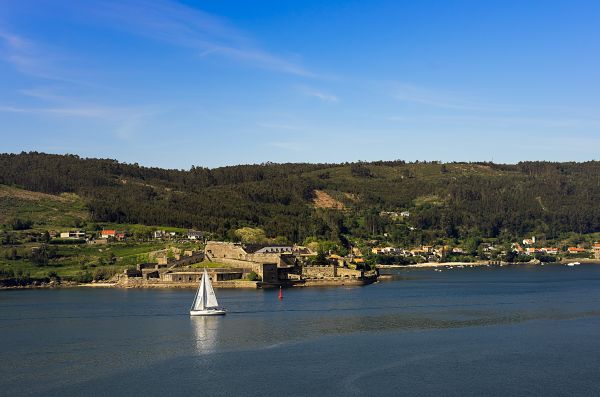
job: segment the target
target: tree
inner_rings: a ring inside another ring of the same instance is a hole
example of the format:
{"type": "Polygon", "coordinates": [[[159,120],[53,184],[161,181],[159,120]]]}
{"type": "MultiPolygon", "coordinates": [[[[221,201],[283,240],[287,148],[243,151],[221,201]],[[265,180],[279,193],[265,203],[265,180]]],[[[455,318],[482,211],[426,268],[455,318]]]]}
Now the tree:
{"type": "Polygon", "coordinates": [[[30,220],[24,220],[17,218],[13,220],[12,225],[12,229],[17,231],[18,230],[25,230],[30,229],[33,224],[34,223],[30,220]]]}
{"type": "Polygon", "coordinates": [[[48,265],[50,259],[54,257],[54,251],[48,248],[47,244],[42,244],[40,247],[34,248],[31,251],[29,258],[36,266],[44,266],[48,265]]]}

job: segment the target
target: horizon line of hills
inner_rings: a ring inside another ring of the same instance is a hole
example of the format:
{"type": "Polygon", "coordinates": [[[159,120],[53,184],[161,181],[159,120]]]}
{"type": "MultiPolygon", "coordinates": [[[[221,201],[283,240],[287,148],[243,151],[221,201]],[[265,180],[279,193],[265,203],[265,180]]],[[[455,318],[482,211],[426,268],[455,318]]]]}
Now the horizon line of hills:
{"type": "Polygon", "coordinates": [[[509,162],[479,161],[462,161],[454,160],[450,161],[432,160],[404,160],[400,159],[388,160],[362,160],[337,162],[277,162],[269,161],[258,163],[247,163],[231,164],[213,167],[198,165],[191,165],[189,169],[179,168],[174,168],[146,165],[141,165],[136,162],[132,163],[111,158],[93,157],[85,157],[72,153],[58,154],[33,151],[21,151],[20,153],[10,152],[0,153],[0,157],[4,157],[9,158],[14,157],[35,155],[44,156],[51,156],[71,158],[76,160],[105,162],[119,164],[125,166],[137,167],[149,170],[158,170],[178,172],[189,172],[196,169],[200,169],[212,171],[217,170],[244,167],[260,167],[297,166],[304,166],[320,168],[327,168],[339,166],[346,166],[354,164],[360,164],[380,166],[390,166],[408,164],[437,164],[441,165],[456,164],[469,164],[500,167],[516,167],[528,164],[556,164],[569,165],[593,163],[600,163],[600,160],[566,161],[536,160],[522,160],[513,163],[509,162]]]}
{"type": "Polygon", "coordinates": [[[270,163],[212,168],[194,167],[187,171],[146,167],[105,159],[82,158],[78,156],[25,152],[18,154],[0,154],[0,184],[51,194],[75,193],[83,199],[93,221],[186,227],[207,231],[226,238],[237,228],[248,226],[263,228],[269,237],[282,236],[293,242],[301,242],[309,236],[347,244],[349,238],[384,238],[398,244],[425,243],[447,239],[463,239],[471,237],[509,239],[533,233],[552,239],[569,232],[582,233],[600,233],[600,161],[570,162],[527,161],[514,164],[499,164],[487,162],[406,162],[401,160],[328,164],[294,163],[270,163]],[[410,210],[410,218],[402,220],[381,216],[383,211],[410,210]]]}

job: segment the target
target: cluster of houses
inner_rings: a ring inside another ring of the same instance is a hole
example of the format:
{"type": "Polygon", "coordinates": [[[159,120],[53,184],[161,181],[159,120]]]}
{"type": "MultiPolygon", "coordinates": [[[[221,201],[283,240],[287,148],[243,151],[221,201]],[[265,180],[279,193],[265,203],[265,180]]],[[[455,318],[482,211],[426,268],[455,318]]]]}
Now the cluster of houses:
{"type": "MultiPolygon", "coordinates": [[[[422,246],[410,249],[405,249],[391,246],[381,247],[380,246],[371,248],[371,253],[377,255],[386,255],[408,257],[421,257],[429,261],[438,261],[448,255],[463,255],[468,253],[463,248],[459,247],[451,247],[447,245],[443,246],[432,246],[424,245],[422,246]]],[[[491,243],[483,243],[482,246],[484,253],[488,254],[497,249],[491,243]]]]}
{"type": "MultiPolygon", "coordinates": [[[[384,255],[408,257],[422,257],[430,261],[438,261],[448,255],[462,255],[467,253],[462,247],[436,246],[423,246],[407,249],[389,246],[378,246],[371,248],[371,253],[377,255],[384,255]]],[[[567,254],[576,255],[594,254],[596,259],[600,259],[600,243],[596,242],[589,248],[578,246],[570,246],[563,249],[556,247],[536,247],[536,237],[530,239],[524,239],[521,244],[517,242],[513,243],[511,247],[512,252],[519,254],[524,254],[532,256],[536,254],[553,255],[567,254]]],[[[489,255],[495,252],[502,255],[507,253],[489,243],[482,243],[481,246],[483,253],[489,255]]]]}
{"type": "MultiPolygon", "coordinates": [[[[74,230],[58,232],[59,231],[51,231],[49,233],[52,238],[59,238],[65,240],[85,240],[91,243],[105,243],[109,241],[123,241],[132,236],[125,232],[112,229],[104,229],[97,232],[87,232],[84,230],[74,230]]],[[[198,231],[190,230],[187,233],[181,234],[174,232],[167,232],[163,230],[157,230],[152,232],[152,238],[158,240],[168,240],[177,238],[181,238],[192,241],[200,241],[204,239],[204,234],[198,231]]]]}
{"type": "Polygon", "coordinates": [[[596,242],[589,248],[587,248],[580,246],[570,246],[563,249],[556,247],[534,247],[537,243],[535,235],[531,239],[522,239],[522,245],[517,242],[512,244],[512,248],[515,253],[531,255],[540,254],[552,255],[567,254],[576,255],[587,254],[591,254],[593,253],[596,259],[600,259],[600,243],[596,242]]]}
{"type": "Polygon", "coordinates": [[[101,239],[106,239],[104,240],[112,239],[120,241],[126,238],[126,234],[123,232],[119,232],[115,230],[102,230],[98,233],[90,233],[85,231],[79,230],[71,231],[65,231],[61,232],[51,231],[49,235],[53,238],[56,238],[72,240],[85,240],[90,239],[95,237],[101,239]]]}
{"type": "Polygon", "coordinates": [[[378,214],[382,217],[386,217],[389,218],[393,220],[405,219],[410,217],[410,212],[408,211],[403,211],[399,212],[393,211],[382,211],[378,214]]]}

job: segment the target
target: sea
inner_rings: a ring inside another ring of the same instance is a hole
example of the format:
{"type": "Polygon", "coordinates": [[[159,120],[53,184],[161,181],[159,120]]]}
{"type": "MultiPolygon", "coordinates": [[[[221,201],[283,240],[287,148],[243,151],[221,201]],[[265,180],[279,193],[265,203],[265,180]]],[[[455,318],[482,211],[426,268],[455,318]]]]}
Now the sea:
{"type": "Polygon", "coordinates": [[[0,291],[0,395],[15,396],[470,396],[600,396],[600,264],[569,267],[559,265],[456,268],[437,272],[432,269],[403,269],[390,271],[393,279],[366,286],[285,289],[281,301],[276,290],[217,289],[219,303],[229,311],[225,317],[189,317],[188,313],[195,291],[186,289],[139,289],[77,288],[0,291]]]}

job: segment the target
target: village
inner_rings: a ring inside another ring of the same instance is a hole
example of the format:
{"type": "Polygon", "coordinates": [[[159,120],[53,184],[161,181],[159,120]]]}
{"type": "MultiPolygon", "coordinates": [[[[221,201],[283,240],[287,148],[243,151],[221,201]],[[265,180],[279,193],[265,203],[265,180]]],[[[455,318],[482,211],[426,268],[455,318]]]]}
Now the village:
{"type": "MultiPolygon", "coordinates": [[[[62,276],[62,285],[67,285],[69,280],[80,285],[90,284],[131,288],[144,288],[197,287],[205,268],[216,288],[267,288],[350,285],[367,285],[389,276],[380,274],[380,269],[395,268],[523,264],[537,265],[551,262],[588,261],[600,261],[600,243],[560,244],[547,244],[547,239],[534,236],[517,241],[501,243],[497,241],[464,241],[460,244],[436,244],[405,247],[386,243],[386,236],[378,240],[354,240],[348,248],[328,242],[307,240],[304,245],[286,243],[268,239],[259,241],[243,240],[235,242],[215,241],[209,233],[196,230],[149,228],[145,227],[142,231],[131,225],[121,228],[96,228],[92,231],[75,229],[58,231],[52,230],[36,235],[22,235],[22,239],[29,238],[32,261],[40,255],[40,247],[47,247],[43,255],[59,254],[46,262],[60,263],[60,256],[71,255],[72,276],[62,276]]],[[[409,217],[407,212],[386,214],[386,216],[409,217]]],[[[27,248],[22,248],[10,257],[19,257],[27,248]]],[[[36,269],[44,269],[45,264],[38,260],[36,269]]],[[[52,270],[48,270],[49,278],[57,278],[52,270]]],[[[255,232],[261,229],[246,228],[241,230],[255,232]]]]}

